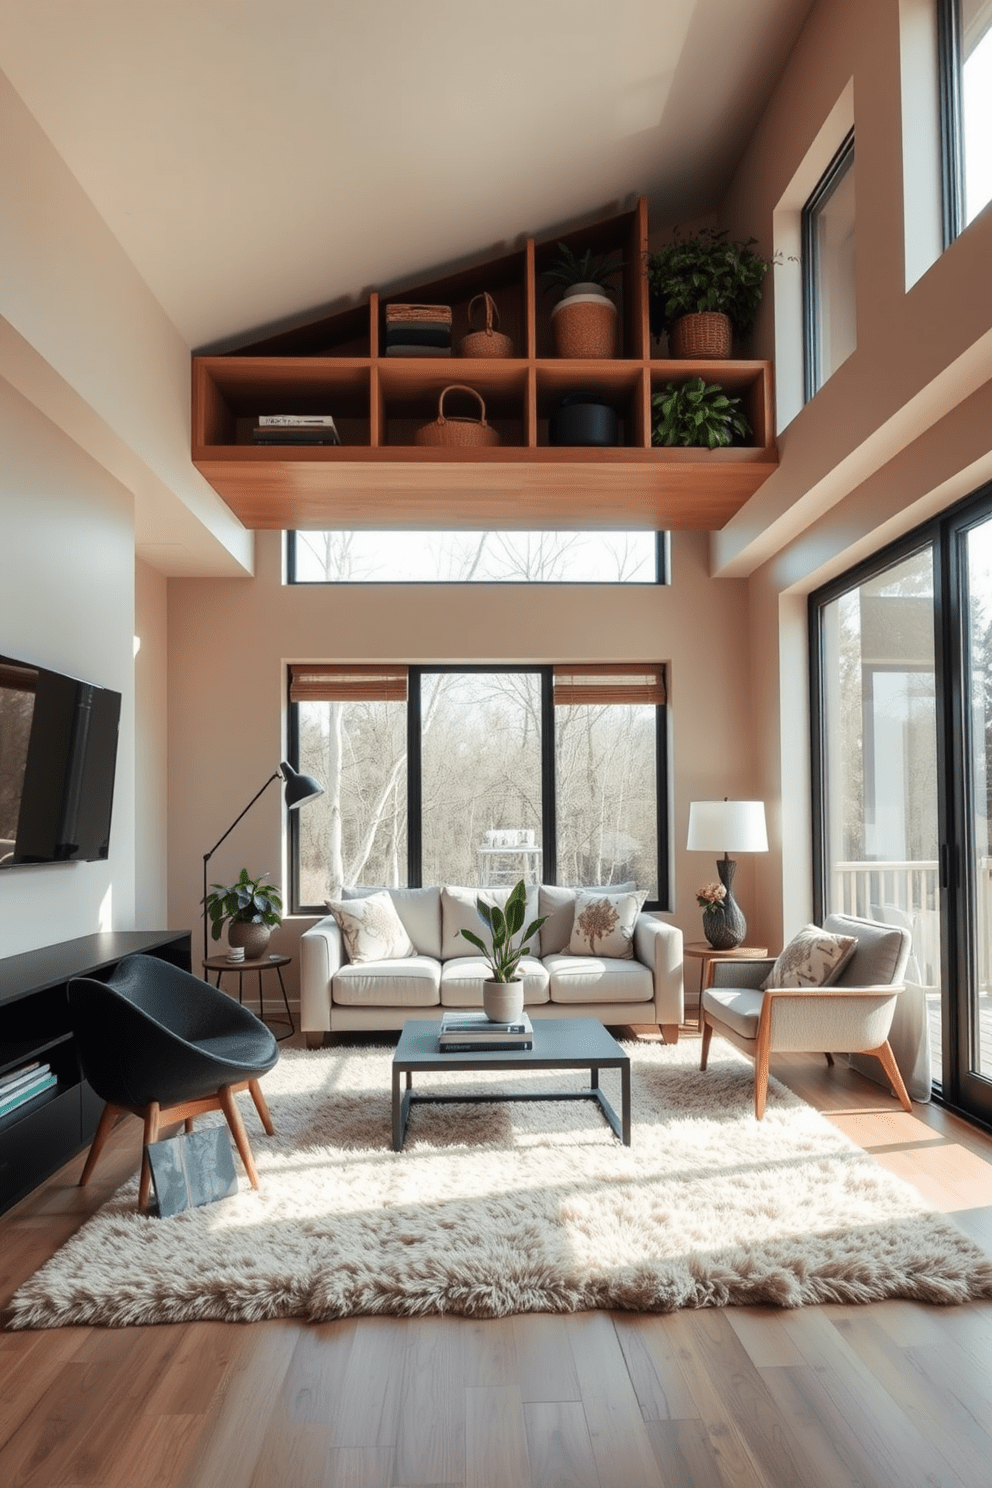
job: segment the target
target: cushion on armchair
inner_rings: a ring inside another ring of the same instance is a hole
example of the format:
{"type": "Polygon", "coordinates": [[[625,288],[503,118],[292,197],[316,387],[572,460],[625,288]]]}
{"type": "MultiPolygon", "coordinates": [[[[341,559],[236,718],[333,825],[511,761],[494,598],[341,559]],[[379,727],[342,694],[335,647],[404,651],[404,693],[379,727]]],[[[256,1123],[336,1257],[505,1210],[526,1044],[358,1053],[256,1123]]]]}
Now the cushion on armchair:
{"type": "Polygon", "coordinates": [[[817,987],[825,987],[836,981],[855,952],[858,942],[856,937],[830,933],[809,923],[788,943],[776,960],[772,969],[761,985],[762,989],[817,987]]]}

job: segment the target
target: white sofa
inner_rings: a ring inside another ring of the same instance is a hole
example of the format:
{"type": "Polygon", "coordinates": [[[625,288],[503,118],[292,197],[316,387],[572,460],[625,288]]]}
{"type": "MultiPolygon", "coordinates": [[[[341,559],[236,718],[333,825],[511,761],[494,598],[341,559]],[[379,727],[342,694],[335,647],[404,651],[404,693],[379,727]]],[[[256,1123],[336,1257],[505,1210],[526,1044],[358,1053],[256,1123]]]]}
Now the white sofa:
{"type": "MultiPolygon", "coordinates": [[[[445,1007],[482,1007],[482,984],[488,973],[486,960],[458,933],[463,926],[480,934],[481,924],[474,906],[479,892],[500,902],[500,891],[448,886],[388,891],[417,954],[396,960],[349,962],[342,933],[330,914],[304,933],[301,940],[301,1025],[310,1047],[318,1047],[327,1031],[398,1029],[409,1019],[439,1019],[445,1007]]],[[[632,959],[569,955],[566,949],[572,934],[576,889],[542,885],[528,889],[527,922],[541,915],[549,916],[532,946],[534,953],[521,961],[525,1006],[532,1018],[594,1017],[610,1025],[651,1024],[660,1026],[667,1042],[676,1042],[683,1013],[682,932],[649,912],[638,914],[634,930],[632,959]]],[[[342,898],[359,898],[382,890],[358,888],[344,891],[342,898]]]]}

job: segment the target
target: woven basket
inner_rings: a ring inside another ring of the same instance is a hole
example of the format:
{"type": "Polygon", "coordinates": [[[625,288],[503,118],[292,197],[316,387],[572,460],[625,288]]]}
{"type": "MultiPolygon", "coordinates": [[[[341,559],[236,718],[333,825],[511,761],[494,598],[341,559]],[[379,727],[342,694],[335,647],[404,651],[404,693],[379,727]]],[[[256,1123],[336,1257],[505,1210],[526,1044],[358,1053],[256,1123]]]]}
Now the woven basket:
{"type": "Polygon", "coordinates": [[[459,354],[464,357],[508,358],[513,356],[513,342],[510,338],[496,329],[499,324],[499,312],[491,295],[487,291],[471,299],[468,308],[468,320],[473,329],[460,341],[459,354]],[[475,330],[472,319],[473,309],[481,300],[485,303],[486,324],[484,330],[475,330]]]}
{"type": "Polygon", "coordinates": [[[494,446],[499,444],[499,433],[486,423],[484,400],[477,391],[464,385],[449,385],[440,394],[438,416],[436,420],[415,430],[414,443],[419,446],[440,447],[475,447],[494,446]],[[454,390],[467,393],[478,400],[481,412],[480,419],[463,416],[445,417],[444,412],[445,396],[454,390]]]}
{"type": "Polygon", "coordinates": [[[450,306],[431,304],[403,303],[394,303],[386,307],[385,316],[387,325],[395,325],[410,322],[451,325],[452,311],[450,306]]]}
{"type": "Polygon", "coordinates": [[[601,293],[565,297],[552,309],[552,326],[557,356],[568,358],[611,359],[616,355],[617,333],[617,311],[615,305],[601,293]]]}
{"type": "Polygon", "coordinates": [[[718,312],[700,312],[683,316],[674,321],[669,332],[669,347],[672,357],[679,359],[729,359],[731,355],[732,336],[730,319],[726,315],[718,312]]]}

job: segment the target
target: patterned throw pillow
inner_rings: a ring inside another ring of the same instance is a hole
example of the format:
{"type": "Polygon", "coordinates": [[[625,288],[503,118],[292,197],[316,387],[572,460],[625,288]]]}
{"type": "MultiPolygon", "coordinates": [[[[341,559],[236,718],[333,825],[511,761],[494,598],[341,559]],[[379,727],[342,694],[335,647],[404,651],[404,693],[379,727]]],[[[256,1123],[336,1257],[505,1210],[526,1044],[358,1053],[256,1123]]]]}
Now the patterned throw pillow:
{"type": "Polygon", "coordinates": [[[416,955],[415,949],[388,892],[382,892],[346,902],[328,901],[327,907],[341,929],[350,961],[354,963],[397,959],[416,955]]]}
{"type": "Polygon", "coordinates": [[[815,925],[809,924],[802,929],[786,946],[778,957],[771,971],[762,984],[762,989],[781,988],[824,987],[835,981],[853,955],[858,943],[856,937],[840,936],[827,933],[815,925]]]}
{"type": "Polygon", "coordinates": [[[633,959],[633,936],[636,919],[644,897],[635,893],[603,893],[595,891],[581,891],[576,895],[574,924],[566,953],[575,956],[597,956],[615,959],[633,959]]]}

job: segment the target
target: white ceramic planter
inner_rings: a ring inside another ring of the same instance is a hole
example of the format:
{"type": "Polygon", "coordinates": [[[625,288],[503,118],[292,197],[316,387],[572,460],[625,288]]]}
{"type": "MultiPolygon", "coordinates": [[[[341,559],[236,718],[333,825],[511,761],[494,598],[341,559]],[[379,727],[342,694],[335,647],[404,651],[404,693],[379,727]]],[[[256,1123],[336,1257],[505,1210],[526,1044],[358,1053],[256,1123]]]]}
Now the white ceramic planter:
{"type": "Polygon", "coordinates": [[[483,982],[483,1008],[488,1019],[495,1022],[512,1022],[518,1020],[523,1012],[524,996],[524,985],[522,979],[505,983],[490,981],[483,982]]]}

